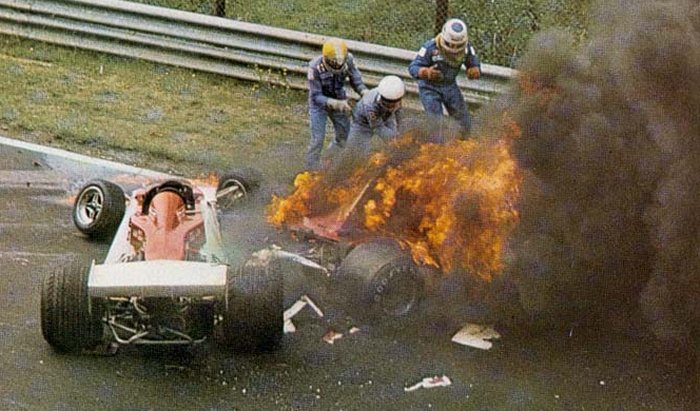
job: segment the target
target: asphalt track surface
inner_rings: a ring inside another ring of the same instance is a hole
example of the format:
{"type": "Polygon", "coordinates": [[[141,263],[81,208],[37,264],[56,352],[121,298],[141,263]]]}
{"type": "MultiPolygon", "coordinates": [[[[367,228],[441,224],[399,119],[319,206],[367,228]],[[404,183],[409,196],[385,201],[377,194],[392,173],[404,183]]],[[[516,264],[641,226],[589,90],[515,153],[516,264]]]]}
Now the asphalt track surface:
{"type": "MultiPolygon", "coordinates": [[[[360,323],[330,305],[321,307],[328,314],[322,319],[305,310],[296,317],[297,332],[285,335],[282,348],[275,353],[244,355],[228,352],[213,341],[190,350],[123,348],[114,356],[105,353],[55,354],[41,336],[39,313],[39,287],[42,277],[73,256],[103,259],[109,245],[90,242],[77,233],[70,218],[71,197],[84,182],[95,177],[120,180],[133,184],[139,179],[124,177],[125,169],[114,169],[111,165],[87,163],[0,144],[0,291],[0,409],[7,410],[362,410],[693,410],[692,368],[681,359],[660,354],[644,333],[580,329],[526,336],[500,329],[502,336],[489,351],[454,344],[449,339],[459,325],[455,318],[414,323],[413,328],[360,323]],[[452,385],[406,392],[405,388],[434,375],[449,377],[452,385]],[[344,336],[330,345],[321,337],[332,328],[344,336]],[[360,331],[349,334],[350,327],[360,331]]],[[[259,211],[238,215],[231,236],[243,235],[264,225],[259,211]]],[[[261,228],[256,235],[246,235],[246,247],[267,246],[275,232],[261,228]]],[[[333,302],[332,286],[322,299],[333,302]]]]}

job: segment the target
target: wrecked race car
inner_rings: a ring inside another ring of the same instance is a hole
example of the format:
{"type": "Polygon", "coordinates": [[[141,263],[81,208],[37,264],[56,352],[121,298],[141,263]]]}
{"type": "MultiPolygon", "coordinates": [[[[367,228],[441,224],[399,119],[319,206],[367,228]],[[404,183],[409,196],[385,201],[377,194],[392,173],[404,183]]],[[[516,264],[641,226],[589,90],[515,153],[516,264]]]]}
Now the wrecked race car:
{"type": "Polygon", "coordinates": [[[291,194],[274,198],[268,208],[267,219],[273,225],[291,232],[304,243],[313,245],[317,259],[330,268],[331,286],[344,301],[349,315],[370,320],[386,320],[390,323],[412,318],[424,308],[433,307],[438,311],[447,305],[445,299],[454,299],[452,306],[469,310],[467,301],[486,288],[502,269],[507,237],[517,222],[518,214],[515,205],[519,183],[517,167],[508,149],[508,143],[501,140],[450,140],[442,144],[432,143],[419,131],[407,133],[366,159],[350,153],[325,170],[297,174],[291,194]],[[427,304],[434,296],[436,304],[427,304]]]}
{"type": "Polygon", "coordinates": [[[349,235],[347,229],[354,224],[355,211],[352,206],[350,211],[336,210],[329,214],[308,217],[285,227],[298,239],[313,245],[311,259],[318,261],[321,266],[335,268],[326,273],[331,279],[326,284],[336,302],[340,304],[348,313],[360,320],[375,322],[394,321],[408,319],[419,309],[426,295],[426,288],[430,278],[435,276],[435,271],[414,261],[409,251],[393,238],[372,236],[356,237],[349,235]]]}
{"type": "Polygon", "coordinates": [[[236,205],[258,184],[250,173],[235,172],[220,177],[217,185],[200,185],[182,179],[168,179],[134,191],[127,198],[119,185],[100,179],[89,181],[79,192],[73,205],[73,220],[78,230],[91,239],[111,240],[109,251],[103,263],[71,261],[44,278],[41,290],[41,326],[43,337],[57,352],[76,352],[103,344],[136,345],[189,345],[201,343],[216,334],[221,336],[224,343],[236,350],[269,350],[278,347],[283,336],[282,280],[279,266],[272,260],[263,260],[254,256],[246,259],[232,244],[223,244],[219,222],[219,214],[236,205]]]}

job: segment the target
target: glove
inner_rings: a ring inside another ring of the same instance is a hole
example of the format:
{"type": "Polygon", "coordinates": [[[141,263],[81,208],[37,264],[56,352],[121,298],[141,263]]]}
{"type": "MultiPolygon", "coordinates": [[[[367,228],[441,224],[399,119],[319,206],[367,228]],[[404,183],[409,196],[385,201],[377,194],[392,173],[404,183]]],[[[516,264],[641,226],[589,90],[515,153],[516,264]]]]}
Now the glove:
{"type": "Polygon", "coordinates": [[[480,77],[481,71],[480,73],[480,68],[475,66],[476,67],[469,67],[467,70],[467,77],[472,80],[479,79],[480,77]]]}
{"type": "Polygon", "coordinates": [[[329,98],[327,102],[327,105],[331,110],[338,111],[345,113],[348,113],[352,111],[351,107],[350,106],[347,101],[348,100],[341,100],[329,98]]]}
{"type": "Polygon", "coordinates": [[[363,97],[367,94],[368,94],[370,90],[366,88],[362,90],[361,91],[360,93],[361,97],[363,97]]]}
{"type": "Polygon", "coordinates": [[[421,67],[418,72],[418,78],[431,81],[438,81],[442,80],[443,76],[437,65],[434,65],[430,67],[421,67]]]}

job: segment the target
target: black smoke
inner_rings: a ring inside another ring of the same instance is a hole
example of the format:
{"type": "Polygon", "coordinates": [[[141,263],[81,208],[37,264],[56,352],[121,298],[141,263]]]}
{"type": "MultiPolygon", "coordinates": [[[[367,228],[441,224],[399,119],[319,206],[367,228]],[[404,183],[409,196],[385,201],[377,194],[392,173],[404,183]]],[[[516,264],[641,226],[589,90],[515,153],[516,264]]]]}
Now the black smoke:
{"type": "Polygon", "coordinates": [[[513,149],[524,174],[520,205],[521,221],[510,246],[511,257],[504,278],[516,287],[522,310],[528,319],[545,324],[579,323],[633,317],[641,311],[658,336],[687,342],[692,333],[700,333],[700,7],[696,1],[675,0],[663,1],[639,0],[601,3],[585,44],[579,46],[569,34],[551,30],[534,37],[518,67],[520,74],[512,94],[479,116],[499,117],[496,112],[503,109],[520,126],[522,133],[513,149]]]}

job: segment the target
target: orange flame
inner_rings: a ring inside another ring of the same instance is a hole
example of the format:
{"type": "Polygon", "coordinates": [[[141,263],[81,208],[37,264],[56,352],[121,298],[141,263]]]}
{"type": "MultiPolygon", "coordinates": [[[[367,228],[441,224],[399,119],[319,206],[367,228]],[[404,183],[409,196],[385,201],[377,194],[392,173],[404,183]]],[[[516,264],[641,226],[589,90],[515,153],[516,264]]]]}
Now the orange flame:
{"type": "Polygon", "coordinates": [[[391,144],[385,151],[373,155],[367,164],[354,170],[350,177],[332,185],[326,183],[326,176],[320,173],[303,173],[296,177],[294,193],[285,198],[274,198],[268,209],[268,221],[277,226],[296,224],[305,219],[327,216],[329,211],[344,220],[352,213],[357,213],[359,223],[348,236],[352,238],[381,237],[392,237],[409,249],[416,262],[439,267],[444,273],[458,267],[488,282],[502,267],[502,256],[507,237],[517,222],[518,214],[515,207],[521,177],[515,161],[510,153],[511,141],[521,134],[516,124],[505,116],[504,136],[497,140],[457,140],[442,144],[425,143],[419,146],[410,132],[391,144]]]}
{"type": "Polygon", "coordinates": [[[308,204],[311,197],[312,190],[317,186],[320,179],[319,175],[309,172],[304,172],[296,176],[294,183],[294,193],[285,199],[273,195],[272,202],[268,208],[268,221],[274,225],[279,226],[286,222],[299,222],[303,217],[309,213],[309,209],[308,204]]]}

